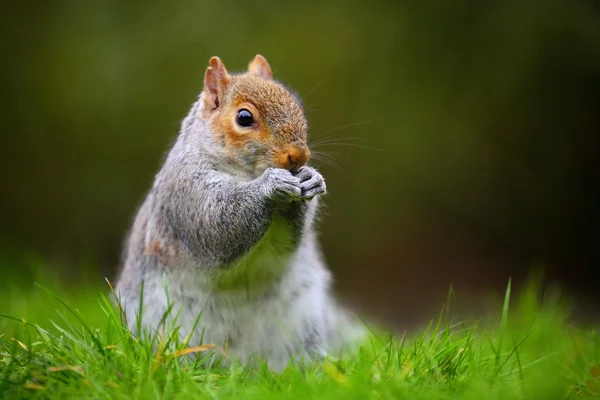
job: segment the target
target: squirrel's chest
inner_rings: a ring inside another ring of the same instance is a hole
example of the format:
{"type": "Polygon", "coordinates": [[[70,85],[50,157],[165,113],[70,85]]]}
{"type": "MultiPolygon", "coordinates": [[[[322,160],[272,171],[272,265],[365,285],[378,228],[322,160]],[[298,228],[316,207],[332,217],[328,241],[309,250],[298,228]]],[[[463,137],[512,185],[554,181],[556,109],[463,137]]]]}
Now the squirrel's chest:
{"type": "Polygon", "coordinates": [[[231,265],[226,267],[218,273],[214,282],[217,288],[222,290],[243,289],[258,289],[272,282],[281,276],[288,265],[296,246],[292,228],[289,222],[280,215],[275,215],[272,222],[262,238],[248,253],[231,265]]]}

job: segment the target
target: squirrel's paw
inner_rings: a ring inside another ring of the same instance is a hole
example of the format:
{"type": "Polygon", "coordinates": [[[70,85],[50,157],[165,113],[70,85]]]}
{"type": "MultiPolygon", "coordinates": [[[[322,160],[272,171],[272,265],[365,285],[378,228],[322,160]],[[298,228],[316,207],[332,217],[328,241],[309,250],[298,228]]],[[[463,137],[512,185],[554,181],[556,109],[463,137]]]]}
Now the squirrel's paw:
{"type": "Polygon", "coordinates": [[[277,200],[286,201],[290,201],[299,200],[301,197],[301,187],[300,180],[287,170],[278,168],[268,168],[264,173],[262,177],[263,179],[267,195],[277,200]]]}
{"type": "Polygon", "coordinates": [[[317,171],[313,168],[304,166],[299,169],[295,176],[297,178],[300,180],[301,198],[304,199],[311,199],[317,195],[321,195],[326,193],[326,186],[325,181],[322,175],[317,171]]]}

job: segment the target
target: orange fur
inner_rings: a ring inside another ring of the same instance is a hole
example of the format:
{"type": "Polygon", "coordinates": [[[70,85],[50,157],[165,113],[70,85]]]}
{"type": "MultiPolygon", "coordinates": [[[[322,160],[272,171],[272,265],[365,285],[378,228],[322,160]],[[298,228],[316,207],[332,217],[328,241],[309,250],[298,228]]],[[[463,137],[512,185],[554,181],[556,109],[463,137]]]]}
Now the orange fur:
{"type": "Polygon", "coordinates": [[[162,246],[161,242],[157,240],[154,240],[146,244],[145,250],[145,254],[152,255],[158,255],[162,248],[162,246]]]}
{"type": "Polygon", "coordinates": [[[152,240],[145,245],[144,252],[146,255],[158,257],[163,264],[167,266],[175,266],[182,263],[182,259],[180,253],[180,243],[176,238],[172,245],[165,246],[162,241],[158,240],[152,240]]]}
{"type": "Polygon", "coordinates": [[[205,87],[202,95],[205,103],[201,115],[210,121],[216,142],[224,143],[226,153],[233,160],[253,157],[258,158],[255,154],[247,154],[248,149],[260,149],[260,155],[272,166],[289,169],[295,169],[306,163],[311,156],[307,144],[307,124],[303,109],[299,101],[280,83],[272,79],[272,72],[267,60],[258,54],[250,64],[246,73],[230,75],[218,57],[211,58],[210,65],[205,74],[205,87]],[[236,122],[236,115],[240,109],[247,109],[252,113],[255,123],[252,127],[240,127],[236,122]]]}

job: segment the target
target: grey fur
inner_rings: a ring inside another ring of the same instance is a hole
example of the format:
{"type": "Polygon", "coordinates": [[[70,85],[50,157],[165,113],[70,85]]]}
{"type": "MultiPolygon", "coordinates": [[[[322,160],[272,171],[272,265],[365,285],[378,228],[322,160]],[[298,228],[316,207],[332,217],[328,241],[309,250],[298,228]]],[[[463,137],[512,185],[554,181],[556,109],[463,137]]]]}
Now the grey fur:
{"type": "Polygon", "coordinates": [[[162,279],[167,280],[175,313],[181,309],[177,322],[182,339],[191,335],[190,346],[198,345],[204,331],[203,342],[225,347],[230,358],[245,362],[253,355],[268,360],[269,366],[277,371],[283,369],[292,357],[301,356],[312,358],[326,355],[329,339],[338,334],[335,321],[339,312],[329,292],[331,278],[322,258],[314,229],[314,223],[318,213],[319,196],[326,193],[325,181],[318,171],[305,165],[296,174],[280,168],[268,168],[257,177],[249,176],[232,166],[211,134],[208,122],[198,116],[203,102],[199,100],[184,120],[178,137],[137,215],[127,240],[122,272],[117,285],[117,292],[128,319],[129,327],[134,330],[142,280],[144,284],[142,325],[147,329],[157,329],[162,316],[168,306],[162,279]],[[202,311],[202,315],[197,330],[192,331],[193,323],[202,311]]]}

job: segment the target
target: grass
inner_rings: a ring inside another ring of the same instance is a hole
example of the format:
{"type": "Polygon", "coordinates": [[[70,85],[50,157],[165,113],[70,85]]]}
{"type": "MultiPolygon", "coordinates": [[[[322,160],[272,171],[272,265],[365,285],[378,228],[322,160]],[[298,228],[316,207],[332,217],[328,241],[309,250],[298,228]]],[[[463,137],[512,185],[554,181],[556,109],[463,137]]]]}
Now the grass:
{"type": "Polygon", "coordinates": [[[443,311],[421,332],[392,335],[375,331],[351,359],[336,361],[330,360],[304,368],[291,366],[280,374],[270,372],[264,364],[255,370],[242,366],[201,368],[198,361],[183,357],[186,345],[177,341],[176,328],[137,340],[124,328],[119,311],[114,308],[102,289],[90,287],[58,295],[43,288],[7,291],[0,304],[0,398],[15,399],[24,398],[165,399],[273,399],[284,398],[307,399],[533,399],[600,398],[600,339],[594,329],[579,328],[568,323],[568,314],[557,298],[540,301],[539,291],[534,284],[516,299],[511,299],[510,283],[495,322],[462,321],[443,311]]]}

